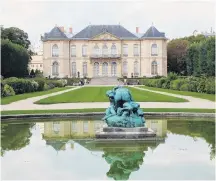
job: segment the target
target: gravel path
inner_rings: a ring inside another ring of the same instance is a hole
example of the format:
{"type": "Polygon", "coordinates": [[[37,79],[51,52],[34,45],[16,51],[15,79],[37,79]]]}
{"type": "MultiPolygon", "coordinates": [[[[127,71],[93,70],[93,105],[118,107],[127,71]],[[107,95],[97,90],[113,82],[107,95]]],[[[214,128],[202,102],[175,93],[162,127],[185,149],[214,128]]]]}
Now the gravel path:
{"type": "MultiPolygon", "coordinates": [[[[62,91],[57,92],[41,96],[25,99],[27,100],[22,100],[8,104],[9,105],[1,105],[1,110],[37,110],[64,109],[74,109],[93,108],[106,108],[109,106],[109,102],[101,102],[73,103],[66,103],[52,104],[44,105],[34,104],[34,102],[38,101],[38,100],[57,95],[77,89],[79,89],[82,87],[75,87],[77,88],[73,88],[62,91]]],[[[215,103],[211,101],[203,99],[191,97],[192,96],[187,96],[179,95],[163,92],[145,89],[146,88],[140,88],[135,86],[131,86],[131,87],[142,90],[158,93],[175,97],[177,97],[189,100],[189,102],[180,103],[164,102],[139,102],[141,108],[192,108],[215,109],[215,103]]]]}

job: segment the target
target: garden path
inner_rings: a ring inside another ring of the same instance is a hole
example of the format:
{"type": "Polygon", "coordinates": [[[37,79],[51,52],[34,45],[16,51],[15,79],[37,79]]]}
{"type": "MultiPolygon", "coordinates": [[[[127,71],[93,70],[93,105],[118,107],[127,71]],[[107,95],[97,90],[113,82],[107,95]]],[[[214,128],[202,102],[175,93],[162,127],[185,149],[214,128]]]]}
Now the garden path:
{"type": "MultiPolygon", "coordinates": [[[[75,109],[94,108],[106,108],[109,106],[109,102],[102,102],[72,103],[68,103],[50,104],[44,105],[34,104],[34,102],[38,101],[38,100],[64,93],[73,90],[83,88],[81,87],[75,87],[77,88],[73,88],[62,91],[57,92],[41,96],[26,99],[15,102],[5,105],[1,105],[1,110],[3,111],[10,110],[41,110],[62,109],[75,109]]],[[[187,96],[179,95],[163,92],[151,90],[134,86],[129,86],[132,87],[142,90],[158,93],[175,97],[177,97],[189,100],[189,102],[174,103],[172,102],[137,102],[139,103],[141,108],[192,108],[215,109],[215,103],[211,101],[203,99],[191,97],[192,96],[187,96]]]]}

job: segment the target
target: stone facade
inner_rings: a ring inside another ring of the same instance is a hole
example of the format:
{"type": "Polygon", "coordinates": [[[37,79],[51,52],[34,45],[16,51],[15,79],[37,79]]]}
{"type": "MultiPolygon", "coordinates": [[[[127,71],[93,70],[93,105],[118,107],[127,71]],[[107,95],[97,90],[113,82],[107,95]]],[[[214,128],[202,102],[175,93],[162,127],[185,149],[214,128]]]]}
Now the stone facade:
{"type": "Polygon", "coordinates": [[[89,26],[84,29],[75,35],[65,33],[62,28],[56,27],[42,37],[43,45],[43,72],[45,77],[91,77],[112,76],[121,77],[125,76],[130,77],[142,77],[144,76],[149,77],[158,75],[167,76],[167,39],[164,34],[160,32],[153,26],[148,29],[145,34],[139,37],[131,33],[120,25],[95,25],[93,27],[89,26]]]}

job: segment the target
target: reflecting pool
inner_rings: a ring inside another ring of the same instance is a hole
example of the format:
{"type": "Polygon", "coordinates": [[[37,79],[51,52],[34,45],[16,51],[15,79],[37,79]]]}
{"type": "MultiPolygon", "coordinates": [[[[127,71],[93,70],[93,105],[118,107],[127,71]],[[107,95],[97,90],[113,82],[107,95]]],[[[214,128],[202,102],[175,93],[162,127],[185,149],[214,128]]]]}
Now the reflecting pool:
{"type": "Polygon", "coordinates": [[[1,159],[2,163],[1,172],[2,179],[18,180],[40,180],[38,179],[48,180],[146,180],[215,180],[215,124],[214,120],[206,119],[146,119],[146,126],[152,128],[160,139],[153,141],[144,142],[140,141],[117,141],[109,142],[95,141],[94,136],[96,131],[102,127],[104,123],[98,118],[81,120],[72,118],[72,119],[35,120],[7,121],[2,122],[1,127],[1,159]]]}

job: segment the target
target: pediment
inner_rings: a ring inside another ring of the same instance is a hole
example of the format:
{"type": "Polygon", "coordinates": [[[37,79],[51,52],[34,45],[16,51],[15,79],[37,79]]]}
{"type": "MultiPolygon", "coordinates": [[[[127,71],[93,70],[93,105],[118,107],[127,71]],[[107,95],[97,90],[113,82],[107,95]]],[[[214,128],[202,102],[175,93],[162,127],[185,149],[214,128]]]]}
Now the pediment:
{"type": "Polygon", "coordinates": [[[109,33],[101,33],[103,34],[99,34],[92,38],[92,40],[119,40],[119,38],[109,33]]]}

